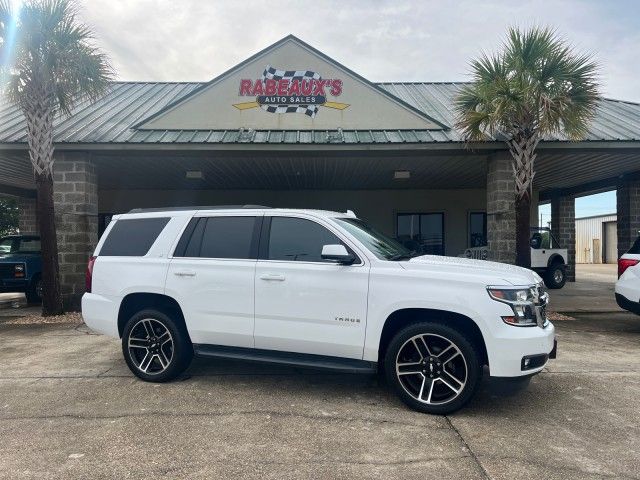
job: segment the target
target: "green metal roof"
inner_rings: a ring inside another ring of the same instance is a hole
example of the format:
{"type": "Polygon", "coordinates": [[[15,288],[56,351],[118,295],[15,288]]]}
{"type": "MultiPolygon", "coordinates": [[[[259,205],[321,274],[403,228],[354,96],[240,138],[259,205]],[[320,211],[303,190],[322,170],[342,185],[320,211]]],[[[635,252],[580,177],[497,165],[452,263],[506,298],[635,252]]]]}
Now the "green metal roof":
{"type": "MultiPolygon", "coordinates": [[[[77,105],[70,116],[56,118],[54,140],[56,144],[304,144],[412,144],[462,142],[460,135],[455,129],[453,102],[456,94],[462,83],[380,83],[376,85],[450,128],[439,130],[302,130],[296,131],[268,130],[138,130],[134,126],[204,85],[198,82],[185,83],[169,82],[114,82],[108,93],[96,102],[77,105]]],[[[601,101],[585,141],[640,141],[640,104],[608,99],[601,101]]],[[[17,108],[2,101],[0,105],[0,144],[26,144],[25,118],[17,108]]],[[[562,137],[548,137],[547,141],[568,141],[562,137]]]]}

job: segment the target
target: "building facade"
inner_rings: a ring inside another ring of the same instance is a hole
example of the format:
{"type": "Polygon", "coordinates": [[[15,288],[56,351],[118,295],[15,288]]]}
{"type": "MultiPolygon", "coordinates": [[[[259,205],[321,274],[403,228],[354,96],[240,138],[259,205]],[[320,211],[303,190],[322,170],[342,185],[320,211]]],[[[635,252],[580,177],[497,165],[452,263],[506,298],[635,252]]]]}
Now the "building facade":
{"type": "Polygon", "coordinates": [[[617,229],[617,218],[615,214],[609,214],[607,215],[601,215],[585,217],[576,219],[576,263],[606,263],[615,264],[618,258],[617,229]]]}
{"type": "MultiPolygon", "coordinates": [[[[140,207],[234,204],[250,204],[355,211],[357,215],[423,253],[458,256],[468,247],[488,245],[491,259],[506,262],[515,261],[515,218],[511,160],[505,144],[497,138],[469,146],[455,128],[454,102],[460,83],[372,83],[294,36],[288,36],[206,83],[115,82],[104,98],[77,106],[70,116],[56,119],[54,186],[64,295],[71,300],[82,294],[85,263],[110,216],[140,207]]],[[[539,145],[532,217],[536,218],[537,202],[552,202],[554,232],[562,244],[575,245],[574,196],[618,187],[619,248],[628,248],[635,230],[640,229],[640,104],[605,99],[599,107],[588,136],[576,143],[561,137],[546,138],[539,145]]],[[[0,193],[20,197],[22,231],[35,231],[33,175],[28,157],[24,119],[15,106],[0,106],[0,193]]],[[[575,247],[570,248],[570,264],[575,263],[575,247]]]]}

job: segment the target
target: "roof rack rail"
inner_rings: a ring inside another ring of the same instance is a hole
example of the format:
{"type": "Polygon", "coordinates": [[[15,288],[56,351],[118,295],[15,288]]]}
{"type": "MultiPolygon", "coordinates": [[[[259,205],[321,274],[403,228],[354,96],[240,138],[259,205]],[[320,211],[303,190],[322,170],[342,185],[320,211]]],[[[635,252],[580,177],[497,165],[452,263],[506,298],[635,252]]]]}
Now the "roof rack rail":
{"type": "Polygon", "coordinates": [[[247,205],[227,205],[205,206],[193,206],[171,207],[143,208],[135,208],[126,213],[141,213],[164,212],[194,210],[215,210],[238,209],[268,209],[273,208],[268,206],[245,204],[247,205]]]}

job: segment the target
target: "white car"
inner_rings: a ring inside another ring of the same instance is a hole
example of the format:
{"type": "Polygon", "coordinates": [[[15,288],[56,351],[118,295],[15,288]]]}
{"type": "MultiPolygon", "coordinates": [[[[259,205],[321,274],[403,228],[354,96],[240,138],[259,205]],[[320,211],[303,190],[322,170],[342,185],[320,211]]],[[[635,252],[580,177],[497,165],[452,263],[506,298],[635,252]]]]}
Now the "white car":
{"type": "Polygon", "coordinates": [[[631,249],[618,260],[618,280],[615,287],[615,295],[618,305],[622,308],[636,314],[640,315],[640,237],[638,237],[631,249]]]}
{"type": "Polygon", "coordinates": [[[409,251],[350,213],[245,206],[133,211],[113,218],[90,260],[87,271],[87,291],[82,300],[82,314],[87,325],[98,332],[122,339],[123,355],[133,374],[146,381],[165,382],[183,373],[194,356],[241,359],[367,373],[382,368],[390,384],[406,404],[419,411],[444,415],[465,405],[476,392],[486,364],[491,376],[521,378],[540,372],[556,350],[554,327],[544,316],[548,298],[539,276],[530,270],[499,263],[438,256],[411,257],[409,251]]]}

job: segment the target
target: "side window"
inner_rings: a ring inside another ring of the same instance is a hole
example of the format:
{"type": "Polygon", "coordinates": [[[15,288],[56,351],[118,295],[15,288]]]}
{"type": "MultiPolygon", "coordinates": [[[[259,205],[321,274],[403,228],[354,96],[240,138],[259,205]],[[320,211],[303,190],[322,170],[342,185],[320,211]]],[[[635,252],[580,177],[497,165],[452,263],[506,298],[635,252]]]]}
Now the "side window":
{"type": "Polygon", "coordinates": [[[344,244],[340,239],[324,227],[312,221],[306,219],[287,217],[272,217],[270,230],[267,259],[274,260],[317,262],[323,262],[321,255],[323,245],[332,244],[344,244]]]}
{"type": "Polygon", "coordinates": [[[158,236],[170,220],[168,217],[160,217],[156,218],[150,218],[128,219],[118,220],[112,228],[99,253],[100,256],[142,256],[146,255],[158,236]]]}
{"type": "Polygon", "coordinates": [[[174,257],[196,257],[226,259],[253,259],[257,258],[253,244],[256,217],[240,216],[236,217],[230,216],[221,216],[219,217],[204,217],[192,219],[179,242],[174,253],[174,257]]]}
{"type": "Polygon", "coordinates": [[[213,258],[245,259],[256,258],[251,255],[255,217],[228,217],[223,216],[208,218],[203,233],[200,257],[213,258]]]}

